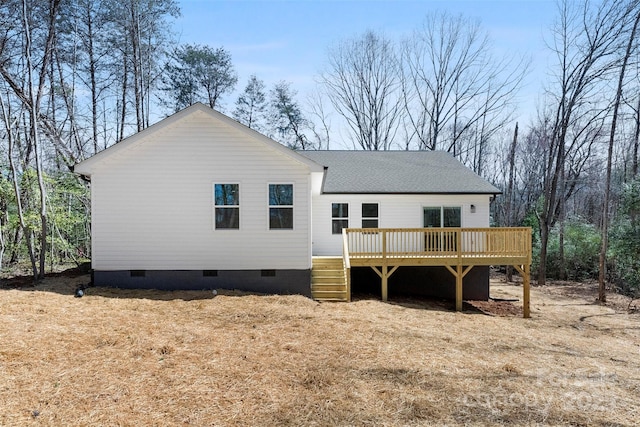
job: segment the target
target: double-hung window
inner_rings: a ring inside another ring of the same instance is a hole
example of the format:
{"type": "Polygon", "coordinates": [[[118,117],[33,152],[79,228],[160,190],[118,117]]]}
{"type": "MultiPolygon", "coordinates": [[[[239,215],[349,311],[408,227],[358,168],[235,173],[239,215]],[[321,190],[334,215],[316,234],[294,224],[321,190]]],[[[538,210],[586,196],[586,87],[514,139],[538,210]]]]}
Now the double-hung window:
{"type": "Polygon", "coordinates": [[[379,216],[378,203],[362,203],[362,228],[379,228],[379,216]]]}
{"type": "Polygon", "coordinates": [[[293,184],[269,184],[269,229],[293,229],[294,218],[293,211],[293,184]]]}
{"type": "Polygon", "coordinates": [[[348,226],[349,220],[348,203],[332,203],[332,234],[342,234],[342,229],[350,227],[348,226]]]}
{"type": "Polygon", "coordinates": [[[215,224],[215,229],[239,229],[240,209],[239,184],[214,184],[215,224]]]}

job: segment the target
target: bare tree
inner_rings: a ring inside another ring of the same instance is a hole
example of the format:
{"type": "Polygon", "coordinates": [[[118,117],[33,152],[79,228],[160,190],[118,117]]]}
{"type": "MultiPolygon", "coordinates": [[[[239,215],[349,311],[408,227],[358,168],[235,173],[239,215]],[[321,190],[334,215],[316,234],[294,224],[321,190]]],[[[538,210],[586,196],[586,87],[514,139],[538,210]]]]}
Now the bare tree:
{"type": "MultiPolygon", "coordinates": [[[[516,123],[512,140],[509,151],[508,161],[509,167],[507,189],[505,196],[505,218],[507,226],[514,226],[512,209],[514,198],[514,186],[515,178],[514,174],[515,170],[515,159],[518,136],[518,123],[516,123]]],[[[512,281],[513,266],[508,265],[506,272],[507,281],[512,281]]]]}
{"type": "Polygon", "coordinates": [[[119,129],[118,141],[124,137],[128,119],[128,106],[132,103],[135,115],[135,130],[140,131],[149,125],[152,94],[162,73],[162,65],[171,40],[171,32],[167,21],[171,18],[179,16],[179,9],[175,0],[154,0],[142,2],[138,0],[122,0],[120,1],[105,1],[106,13],[109,17],[108,41],[116,75],[120,85],[120,99],[117,106],[119,111],[119,129]]]}
{"type": "Polygon", "coordinates": [[[321,74],[320,81],[324,86],[331,102],[336,110],[346,121],[355,144],[365,150],[385,150],[391,148],[398,128],[402,105],[401,94],[400,64],[392,42],[381,35],[368,31],[360,37],[343,41],[332,48],[329,53],[327,70],[321,74]]]}
{"type": "Polygon", "coordinates": [[[308,96],[307,100],[308,112],[308,116],[315,119],[309,120],[308,123],[309,129],[314,138],[315,142],[313,145],[319,150],[323,149],[327,151],[330,147],[331,135],[331,125],[329,113],[326,111],[326,107],[322,95],[319,91],[315,91],[308,96]]]}
{"type": "Polygon", "coordinates": [[[594,101],[601,82],[615,69],[617,62],[615,55],[619,48],[623,24],[628,18],[624,7],[615,2],[604,2],[594,7],[587,1],[578,4],[565,0],[560,3],[560,15],[558,23],[553,31],[553,44],[552,48],[558,59],[557,86],[551,91],[554,107],[551,132],[548,145],[544,179],[544,192],[543,205],[539,216],[541,245],[538,283],[542,285],[546,280],[546,261],[550,229],[558,217],[559,205],[566,200],[566,194],[558,194],[562,187],[566,161],[582,147],[585,140],[590,141],[599,135],[598,130],[604,113],[602,109],[594,109],[589,103],[594,101]]]}
{"type": "Polygon", "coordinates": [[[403,62],[406,74],[403,87],[405,118],[410,130],[408,137],[418,149],[446,150],[458,156],[465,152],[472,157],[471,162],[477,172],[481,172],[487,143],[490,137],[508,121],[513,108],[513,99],[523,77],[525,68],[522,60],[512,65],[513,59],[498,60],[491,55],[491,45],[487,33],[482,31],[479,22],[445,13],[433,13],[428,15],[423,24],[403,45],[403,62]],[[466,147],[461,146],[466,139],[466,147]]]}
{"type": "Polygon", "coordinates": [[[636,31],[640,22],[640,11],[637,10],[637,4],[631,4],[632,10],[635,15],[635,19],[630,33],[620,69],[618,83],[614,102],[609,139],[607,159],[606,180],[603,207],[602,230],[602,243],[599,258],[599,285],[598,300],[602,303],[606,303],[606,255],[608,247],[609,200],[610,198],[611,180],[612,164],[618,114],[622,96],[625,73],[635,42],[636,31]]]}
{"type": "MultiPolygon", "coordinates": [[[[14,144],[14,129],[16,128],[17,120],[11,120],[11,111],[0,94],[0,111],[2,114],[3,123],[6,131],[5,135],[8,147],[8,158],[16,204],[20,229],[24,234],[27,245],[27,250],[31,264],[34,281],[38,276],[38,269],[33,242],[33,233],[25,218],[22,197],[22,192],[19,185],[19,179],[17,169],[15,165],[13,150],[14,144]]],[[[13,241],[17,246],[18,240],[18,233],[13,241]]]]}

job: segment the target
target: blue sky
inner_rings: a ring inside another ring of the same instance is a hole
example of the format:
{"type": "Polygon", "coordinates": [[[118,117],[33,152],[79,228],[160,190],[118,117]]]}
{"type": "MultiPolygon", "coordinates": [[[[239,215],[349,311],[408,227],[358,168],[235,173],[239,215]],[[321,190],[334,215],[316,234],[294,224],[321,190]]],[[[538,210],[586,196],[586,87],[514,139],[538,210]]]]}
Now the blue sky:
{"type": "MultiPolygon", "coordinates": [[[[204,44],[214,47],[222,46],[230,52],[239,75],[238,92],[243,89],[249,76],[255,74],[270,86],[280,80],[291,81],[302,99],[314,86],[314,78],[325,64],[328,46],[340,40],[358,35],[369,29],[382,32],[391,39],[398,40],[418,27],[430,11],[444,11],[479,19],[492,38],[497,54],[516,57],[523,54],[532,57],[531,72],[525,83],[521,108],[528,116],[534,108],[536,95],[541,92],[546,66],[549,62],[543,39],[554,19],[556,8],[554,0],[504,0],[500,1],[480,0],[471,1],[413,0],[386,1],[380,0],[278,0],[251,1],[247,0],[179,0],[183,16],[174,23],[180,42],[204,44]]],[[[232,111],[236,96],[232,95],[223,100],[222,110],[232,111]]]]}

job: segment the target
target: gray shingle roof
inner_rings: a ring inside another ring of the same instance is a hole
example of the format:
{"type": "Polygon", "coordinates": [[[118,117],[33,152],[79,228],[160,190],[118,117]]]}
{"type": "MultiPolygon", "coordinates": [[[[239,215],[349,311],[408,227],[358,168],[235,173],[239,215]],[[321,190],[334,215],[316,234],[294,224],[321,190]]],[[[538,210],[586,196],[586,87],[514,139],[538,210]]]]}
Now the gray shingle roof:
{"type": "Polygon", "coordinates": [[[323,193],[369,193],[382,194],[387,193],[424,194],[498,194],[502,192],[447,153],[440,151],[297,151],[302,155],[327,168],[323,189],[323,193]]]}

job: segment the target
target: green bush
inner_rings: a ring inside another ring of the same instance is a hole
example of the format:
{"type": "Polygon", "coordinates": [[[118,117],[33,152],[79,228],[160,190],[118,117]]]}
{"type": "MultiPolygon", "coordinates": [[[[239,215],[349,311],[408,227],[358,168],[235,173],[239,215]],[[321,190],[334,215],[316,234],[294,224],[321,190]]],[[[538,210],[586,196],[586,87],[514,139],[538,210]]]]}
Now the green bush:
{"type": "Polygon", "coordinates": [[[621,205],[611,231],[609,256],[613,265],[612,276],[615,282],[621,289],[625,293],[632,295],[640,293],[640,178],[624,185],[621,205]]]}
{"type": "MultiPolygon", "coordinates": [[[[598,265],[601,240],[600,231],[593,225],[580,218],[573,218],[565,222],[564,243],[564,257],[567,279],[579,281],[587,279],[594,279],[598,277],[598,265]]],[[[547,251],[547,266],[546,277],[560,279],[561,268],[559,227],[557,224],[550,232],[547,251]]],[[[535,228],[533,243],[532,271],[538,271],[540,260],[540,242],[535,228]]],[[[529,219],[527,226],[537,225],[534,217],[529,219]]]]}

